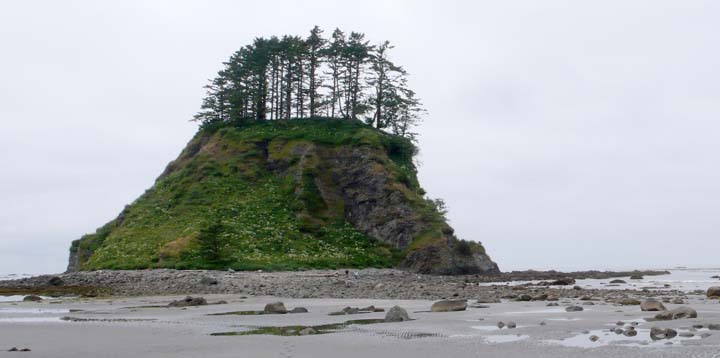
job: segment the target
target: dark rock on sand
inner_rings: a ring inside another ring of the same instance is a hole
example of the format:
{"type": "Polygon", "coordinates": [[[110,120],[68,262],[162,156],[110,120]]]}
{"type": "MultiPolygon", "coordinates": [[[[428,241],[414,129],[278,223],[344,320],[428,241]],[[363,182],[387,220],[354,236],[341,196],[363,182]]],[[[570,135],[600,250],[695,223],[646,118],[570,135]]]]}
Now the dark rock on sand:
{"type": "Polygon", "coordinates": [[[709,330],[720,330],[720,324],[709,324],[708,327],[709,330]]]}
{"type": "Polygon", "coordinates": [[[274,302],[266,305],[263,311],[264,314],[286,314],[288,311],[285,306],[283,302],[274,302]]]}
{"type": "Polygon", "coordinates": [[[516,323],[511,321],[509,321],[506,325],[507,328],[509,329],[513,329],[517,327],[516,323]]]}
{"type": "Polygon", "coordinates": [[[517,296],[516,301],[531,301],[533,297],[527,294],[520,294],[522,295],[518,295],[518,298],[517,296]]]}
{"type": "Polygon", "coordinates": [[[593,342],[597,342],[599,339],[600,338],[596,335],[593,335],[589,337],[589,340],[593,342]]]}
{"type": "Polygon", "coordinates": [[[554,281],[549,285],[561,285],[565,286],[570,285],[574,285],[576,282],[576,280],[572,278],[568,277],[564,277],[566,278],[561,278],[554,281]]]}
{"type": "Polygon", "coordinates": [[[445,312],[462,311],[466,310],[467,306],[467,300],[442,300],[434,303],[431,307],[431,312],[445,312]]]}
{"type": "Polygon", "coordinates": [[[634,327],[628,327],[623,333],[622,331],[623,335],[624,335],[628,337],[633,337],[637,336],[638,332],[636,331],[634,327]]]}
{"type": "Polygon", "coordinates": [[[652,327],[650,331],[650,336],[652,340],[672,339],[673,338],[677,336],[677,331],[674,330],[669,328],[665,329],[660,328],[656,327],[652,327]]]}
{"type": "Polygon", "coordinates": [[[42,297],[35,295],[31,295],[24,297],[23,301],[26,302],[38,302],[43,300],[42,297]]]}
{"type": "Polygon", "coordinates": [[[666,311],[665,307],[661,302],[656,300],[657,299],[649,298],[640,304],[641,311],[666,311]]]}
{"type": "Polygon", "coordinates": [[[683,306],[684,307],[679,307],[672,310],[667,311],[659,313],[655,317],[656,320],[671,320],[689,318],[697,318],[697,311],[689,307],[683,306]]]}
{"type": "Polygon", "coordinates": [[[627,283],[626,281],[619,279],[615,279],[608,282],[611,284],[623,284],[627,283]]]}
{"type": "Polygon", "coordinates": [[[630,279],[635,280],[641,280],[645,278],[642,275],[638,274],[634,274],[630,276],[630,279]]]}
{"type": "Polygon", "coordinates": [[[568,306],[570,307],[566,307],[565,311],[568,312],[579,312],[584,310],[583,307],[579,306],[568,306]]]}
{"type": "Polygon", "coordinates": [[[710,298],[720,298],[720,286],[714,286],[707,289],[707,297],[710,298]]]}
{"type": "Polygon", "coordinates": [[[302,307],[296,307],[291,310],[287,312],[293,314],[302,313],[308,313],[308,311],[306,308],[302,307]]]}
{"type": "Polygon", "coordinates": [[[505,323],[501,321],[500,320],[497,324],[497,326],[500,330],[501,329],[505,327],[505,323]]]}
{"type": "Polygon", "coordinates": [[[187,296],[185,299],[171,302],[168,306],[169,307],[184,307],[199,306],[203,306],[208,304],[205,298],[199,297],[193,298],[195,297],[187,296]]]}
{"type": "Polygon", "coordinates": [[[409,321],[410,319],[408,314],[406,310],[398,306],[393,306],[387,313],[385,317],[385,322],[400,322],[409,321]]]}

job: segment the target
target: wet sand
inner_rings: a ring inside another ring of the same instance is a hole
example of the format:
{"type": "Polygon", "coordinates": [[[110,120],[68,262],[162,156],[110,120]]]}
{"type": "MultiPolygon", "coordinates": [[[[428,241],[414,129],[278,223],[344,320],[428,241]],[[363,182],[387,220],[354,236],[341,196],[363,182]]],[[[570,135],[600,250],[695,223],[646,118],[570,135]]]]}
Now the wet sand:
{"type": "MultiPolygon", "coordinates": [[[[224,300],[227,304],[182,308],[151,307],[165,305],[182,296],[163,296],[93,299],[83,298],[48,300],[38,303],[0,303],[0,356],[59,357],[328,357],[541,357],[720,357],[720,331],[699,330],[692,339],[677,338],[655,342],[650,340],[646,330],[654,326],[686,332],[695,324],[720,323],[720,304],[700,296],[687,296],[686,305],[698,310],[699,318],[660,322],[646,322],[643,318],[654,316],[653,312],[641,312],[639,306],[619,306],[597,300],[580,312],[565,313],[564,306],[585,303],[572,299],[561,299],[559,307],[546,307],[547,302],[508,302],[485,305],[489,308],[470,308],[463,312],[430,313],[431,300],[338,299],[296,299],[262,296],[226,295],[203,295],[211,303],[224,300]],[[388,309],[395,305],[403,306],[414,320],[409,322],[351,325],[335,333],[305,336],[211,336],[212,333],[245,331],[257,326],[317,325],[359,319],[383,318],[385,313],[333,316],[327,315],[348,306],[361,307],[371,305],[388,309]],[[310,312],[297,314],[242,316],[237,315],[213,316],[209,314],[263,309],[264,304],[282,300],[288,308],[305,307],[310,312]],[[607,331],[616,327],[616,321],[638,322],[638,337],[618,340],[618,336],[607,331]],[[516,322],[518,329],[496,329],[497,321],[516,322]],[[32,349],[29,353],[5,352],[11,347],[32,349]],[[601,339],[592,343],[588,337],[596,333],[601,339]],[[60,317],[71,317],[77,321],[64,321],[60,317]],[[699,338],[701,333],[711,333],[708,338],[699,338]]],[[[670,310],[679,305],[665,304],[670,310]]]]}

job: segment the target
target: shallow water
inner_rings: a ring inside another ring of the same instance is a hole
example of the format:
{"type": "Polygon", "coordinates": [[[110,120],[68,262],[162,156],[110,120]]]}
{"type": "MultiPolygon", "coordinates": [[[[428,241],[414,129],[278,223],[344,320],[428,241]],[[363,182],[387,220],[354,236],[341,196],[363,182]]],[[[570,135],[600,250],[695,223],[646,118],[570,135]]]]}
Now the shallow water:
{"type": "MultiPolygon", "coordinates": [[[[698,334],[692,337],[682,337],[678,336],[669,340],[666,339],[654,341],[650,338],[650,329],[637,329],[638,335],[634,337],[628,337],[622,334],[617,334],[606,329],[603,330],[594,330],[587,333],[582,333],[566,339],[558,340],[548,340],[544,342],[550,344],[555,344],[567,347],[586,348],[595,348],[610,345],[634,346],[643,347],[670,347],[681,344],[684,341],[702,339],[698,334]],[[594,342],[589,339],[594,335],[600,339],[594,342]]],[[[678,333],[687,332],[687,330],[678,330],[678,333]]]]}

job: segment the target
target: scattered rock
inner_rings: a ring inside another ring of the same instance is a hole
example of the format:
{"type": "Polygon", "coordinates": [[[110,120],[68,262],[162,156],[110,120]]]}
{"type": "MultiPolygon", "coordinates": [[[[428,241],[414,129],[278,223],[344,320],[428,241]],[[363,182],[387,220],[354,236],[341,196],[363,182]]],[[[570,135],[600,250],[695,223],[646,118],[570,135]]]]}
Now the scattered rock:
{"type": "Polygon", "coordinates": [[[207,302],[205,298],[199,297],[194,298],[188,295],[185,299],[171,302],[168,306],[169,307],[181,307],[202,306],[207,305],[207,302]]]}
{"type": "Polygon", "coordinates": [[[306,327],[298,332],[299,335],[302,336],[317,334],[317,331],[312,327],[306,327]]]}
{"type": "Polygon", "coordinates": [[[671,320],[689,318],[697,318],[697,312],[693,309],[689,307],[684,306],[660,313],[655,316],[655,320],[671,320]]]}
{"type": "Polygon", "coordinates": [[[513,329],[517,327],[516,323],[512,321],[509,321],[506,325],[507,328],[509,329],[513,329]]]}
{"type": "Polygon", "coordinates": [[[431,307],[431,312],[445,312],[462,311],[466,310],[467,306],[467,300],[442,300],[434,303],[431,307]]]}
{"type": "Polygon", "coordinates": [[[569,306],[564,310],[567,312],[576,312],[583,311],[584,309],[583,307],[579,306],[569,306]]]}
{"type": "Polygon", "coordinates": [[[306,308],[302,307],[296,307],[291,310],[287,312],[293,314],[302,313],[308,313],[308,311],[306,308]]]}
{"type": "Polygon", "coordinates": [[[714,286],[707,289],[707,297],[710,298],[720,298],[720,286],[714,286]]]}
{"type": "Polygon", "coordinates": [[[623,280],[619,279],[615,279],[608,282],[611,284],[626,284],[627,282],[623,280]]]}
{"type": "Polygon", "coordinates": [[[409,321],[410,319],[408,314],[406,310],[401,307],[397,306],[393,306],[387,313],[385,317],[385,322],[400,322],[409,321]]]}
{"type": "Polygon", "coordinates": [[[288,311],[285,306],[283,302],[274,302],[266,305],[263,311],[264,314],[286,314],[288,311]]]}
{"type": "Polygon", "coordinates": [[[202,277],[200,281],[201,284],[210,286],[211,285],[216,285],[218,284],[218,280],[214,278],[206,276],[204,277],[202,277]]]}
{"type": "Polygon", "coordinates": [[[666,311],[666,309],[664,305],[659,301],[653,298],[649,298],[645,301],[640,304],[641,311],[666,311]]]}
{"type": "Polygon", "coordinates": [[[652,327],[650,331],[650,336],[652,340],[672,339],[672,338],[676,337],[678,333],[674,330],[669,328],[665,329],[660,328],[656,327],[652,327]]]}
{"type": "Polygon", "coordinates": [[[35,295],[31,295],[24,297],[23,301],[26,302],[39,302],[43,300],[42,297],[35,295]]]}

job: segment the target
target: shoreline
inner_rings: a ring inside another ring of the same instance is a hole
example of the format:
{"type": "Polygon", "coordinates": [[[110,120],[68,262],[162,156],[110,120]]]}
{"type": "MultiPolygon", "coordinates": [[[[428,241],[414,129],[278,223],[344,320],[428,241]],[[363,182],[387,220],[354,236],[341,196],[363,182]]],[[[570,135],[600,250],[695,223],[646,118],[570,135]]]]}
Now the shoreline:
{"type": "MultiPolygon", "coordinates": [[[[566,273],[554,271],[519,271],[486,276],[479,275],[449,276],[423,275],[394,269],[322,270],[279,272],[238,272],[226,271],[157,269],[132,271],[93,271],[68,273],[57,275],[44,275],[0,282],[0,295],[37,294],[51,296],[77,295],[86,296],[135,296],[189,294],[243,294],[255,296],[273,296],[295,298],[365,298],[388,299],[437,299],[456,297],[472,299],[480,295],[489,295],[496,298],[505,297],[525,291],[533,293],[545,290],[547,294],[562,297],[578,294],[564,288],[573,287],[578,279],[608,279],[638,275],[646,276],[667,274],[667,271],[631,271],[615,272],[587,271],[566,273]],[[502,286],[501,282],[540,281],[540,286],[528,284],[524,287],[502,286]]],[[[611,290],[603,289],[601,294],[618,293],[611,290]]]]}

